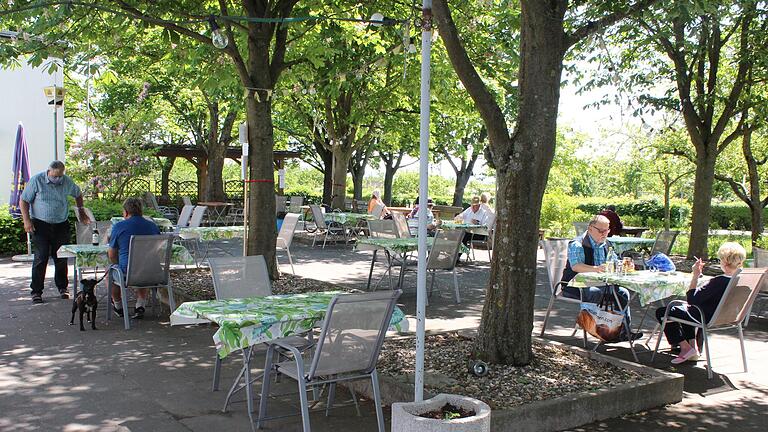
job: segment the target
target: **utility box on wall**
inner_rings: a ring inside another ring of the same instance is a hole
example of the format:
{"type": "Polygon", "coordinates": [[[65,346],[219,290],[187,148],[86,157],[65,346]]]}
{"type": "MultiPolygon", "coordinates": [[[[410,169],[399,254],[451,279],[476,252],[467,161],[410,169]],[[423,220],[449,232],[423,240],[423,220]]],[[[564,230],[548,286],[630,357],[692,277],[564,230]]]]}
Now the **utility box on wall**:
{"type": "Polygon", "coordinates": [[[63,82],[63,73],[60,60],[53,59],[43,63],[40,67],[31,67],[21,60],[21,67],[0,67],[0,94],[2,98],[0,105],[0,205],[7,204],[9,199],[14,145],[19,122],[23,123],[28,150],[31,176],[44,170],[53,159],[64,160],[64,108],[62,104],[64,95],[63,82]],[[59,65],[58,72],[48,73],[52,61],[59,65]],[[56,103],[49,104],[50,100],[56,103]],[[49,92],[53,98],[48,97],[49,92]]]}

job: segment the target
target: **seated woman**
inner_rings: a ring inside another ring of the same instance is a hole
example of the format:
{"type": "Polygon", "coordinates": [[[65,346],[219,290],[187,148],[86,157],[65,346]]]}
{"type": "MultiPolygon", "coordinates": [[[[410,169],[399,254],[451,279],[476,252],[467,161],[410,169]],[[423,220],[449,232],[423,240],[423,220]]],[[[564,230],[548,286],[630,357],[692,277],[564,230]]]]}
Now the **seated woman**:
{"type": "MultiPolygon", "coordinates": [[[[415,201],[415,204],[412,210],[407,217],[408,221],[409,230],[413,236],[417,235],[418,228],[418,224],[419,198],[417,197],[415,201]]],[[[434,231],[436,227],[435,222],[434,215],[432,211],[434,204],[432,199],[428,197],[427,204],[427,223],[428,235],[434,235],[434,231]]]]}
{"type": "Polygon", "coordinates": [[[380,218],[385,218],[390,215],[390,211],[383,202],[380,197],[380,190],[373,190],[371,198],[368,204],[368,214],[373,214],[373,211],[379,206],[383,207],[381,212],[380,218]]]}
{"type": "MultiPolygon", "coordinates": [[[[697,289],[697,283],[705,264],[700,257],[692,267],[692,276],[690,288],[686,295],[687,305],[677,305],[670,308],[669,316],[700,322],[701,318],[698,309],[688,305],[696,305],[701,309],[704,315],[704,322],[708,322],[714,313],[734,273],[741,268],[746,257],[745,249],[741,245],[731,242],[726,242],[718,249],[718,255],[724,275],[716,277],[697,289]]],[[[668,343],[673,346],[680,345],[680,354],[672,360],[672,364],[680,364],[687,361],[695,361],[700,357],[696,344],[696,328],[691,326],[675,322],[668,322],[664,330],[668,343]]],[[[656,310],[657,320],[661,323],[665,314],[666,307],[662,307],[656,310]]]]}

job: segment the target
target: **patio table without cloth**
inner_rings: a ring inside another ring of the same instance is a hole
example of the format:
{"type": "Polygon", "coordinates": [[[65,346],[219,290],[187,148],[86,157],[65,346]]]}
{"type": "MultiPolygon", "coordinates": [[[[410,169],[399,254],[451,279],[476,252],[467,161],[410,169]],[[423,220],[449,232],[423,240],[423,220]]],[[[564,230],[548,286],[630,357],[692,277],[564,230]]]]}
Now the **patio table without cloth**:
{"type": "Polygon", "coordinates": [[[209,214],[209,223],[212,227],[218,225],[223,222],[228,208],[234,206],[234,204],[226,202],[198,202],[197,205],[206,206],[209,214]]]}
{"type": "Polygon", "coordinates": [[[610,241],[613,246],[615,252],[619,257],[624,252],[630,250],[640,247],[642,248],[649,247],[653,245],[656,240],[651,238],[629,237],[623,237],[615,236],[613,237],[609,237],[607,241],[610,241]]]}
{"type": "MultiPolygon", "coordinates": [[[[161,231],[173,231],[173,223],[169,219],[160,217],[151,217],[152,221],[159,227],[161,231]]],[[[122,217],[114,217],[110,219],[112,226],[119,222],[123,221],[125,219],[122,217]]]]}

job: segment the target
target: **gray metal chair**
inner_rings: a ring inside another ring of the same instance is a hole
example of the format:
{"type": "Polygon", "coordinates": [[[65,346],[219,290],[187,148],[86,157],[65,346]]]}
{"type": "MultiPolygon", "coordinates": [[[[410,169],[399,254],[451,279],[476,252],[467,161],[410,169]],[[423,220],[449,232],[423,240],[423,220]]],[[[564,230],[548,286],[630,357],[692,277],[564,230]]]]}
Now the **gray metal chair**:
{"type": "Polygon", "coordinates": [[[396,212],[392,212],[392,219],[394,223],[398,237],[401,238],[410,238],[411,236],[407,221],[405,217],[402,213],[396,212]]]}
{"type": "Polygon", "coordinates": [[[284,219],[276,240],[276,250],[284,250],[286,251],[293,275],[295,273],[292,258],[290,251],[290,247],[300,215],[295,213],[287,213],[284,219]]]}
{"type": "Polygon", "coordinates": [[[151,208],[162,214],[166,218],[174,222],[178,220],[179,216],[179,212],[177,208],[169,206],[161,206],[159,205],[155,195],[151,192],[145,192],[143,197],[146,205],[151,208]]]}
{"type": "Polygon", "coordinates": [[[119,286],[121,291],[122,305],[124,313],[124,326],[126,330],[130,329],[130,321],[127,302],[128,289],[152,289],[153,296],[157,303],[157,288],[163,288],[167,289],[170,309],[172,313],[176,307],[171,284],[170,271],[170,264],[174,235],[162,234],[164,235],[132,235],[129,245],[129,253],[127,271],[125,275],[117,265],[110,268],[108,282],[108,292],[107,321],[111,318],[112,306],[112,282],[119,286]]]}
{"type": "Polygon", "coordinates": [[[382,216],[383,211],[385,206],[381,203],[380,202],[376,204],[376,206],[372,209],[371,214],[371,215],[378,219],[380,219],[382,216]]]}
{"type": "Polygon", "coordinates": [[[301,208],[303,204],[304,199],[303,196],[290,196],[289,206],[288,211],[291,213],[301,214],[302,213],[302,209],[301,208]]]}
{"type": "MultiPolygon", "coordinates": [[[[195,261],[196,266],[199,266],[201,259],[199,259],[201,246],[201,243],[199,235],[195,233],[180,232],[178,235],[185,247],[192,250],[193,257],[195,261]]],[[[188,228],[197,228],[201,226],[204,217],[207,211],[207,206],[198,205],[194,207],[188,224],[187,225],[188,228]]],[[[207,256],[207,249],[204,255],[203,253],[203,257],[207,256]]]]}
{"type": "Polygon", "coordinates": [[[108,243],[108,238],[111,227],[111,221],[97,221],[90,209],[84,207],[84,211],[90,220],[90,224],[84,224],[80,219],[79,212],[75,212],[77,219],[75,227],[76,233],[76,244],[92,244],[93,228],[96,227],[99,233],[99,244],[104,244],[108,243]]]}
{"type": "Polygon", "coordinates": [[[310,205],[310,207],[317,229],[314,234],[312,246],[314,248],[318,235],[324,235],[323,248],[324,249],[329,236],[343,236],[346,244],[348,240],[346,229],[343,225],[337,222],[326,222],[323,213],[319,206],[315,205],[310,205]]]}
{"type": "Polygon", "coordinates": [[[182,196],[182,201],[184,206],[192,206],[194,207],[191,200],[188,196],[182,196]]]}
{"type": "MultiPolygon", "coordinates": [[[[217,300],[235,298],[262,297],[272,295],[272,289],[266,262],[262,255],[255,256],[210,258],[209,261],[215,294],[217,300]]],[[[212,391],[218,390],[219,386],[220,371],[222,362],[217,354],[214,365],[214,373],[212,391]]],[[[230,392],[229,399],[234,392],[230,392]]]]}
{"type": "Polygon", "coordinates": [[[463,230],[450,230],[438,232],[435,237],[427,260],[427,271],[431,273],[431,281],[429,289],[429,295],[431,295],[435,280],[436,271],[439,270],[451,271],[453,275],[455,300],[457,304],[461,303],[457,274],[455,268],[459,251],[464,234],[463,230]]]}
{"type": "Polygon", "coordinates": [[[576,237],[580,236],[587,230],[589,226],[589,222],[573,222],[574,227],[576,232],[576,237]]]}
{"type": "MultiPolygon", "coordinates": [[[[547,268],[548,283],[550,290],[550,298],[541,330],[540,337],[544,336],[550,314],[556,300],[558,300],[569,303],[582,303],[580,290],[580,299],[571,298],[562,296],[562,288],[568,284],[562,281],[562,276],[568,260],[568,246],[571,240],[567,239],[558,239],[556,240],[544,240],[540,242],[544,251],[546,270],[547,268]]],[[[584,332],[584,345],[586,348],[586,332],[584,332]]],[[[573,336],[578,328],[574,327],[573,336]]]]}
{"type": "Polygon", "coordinates": [[[673,244],[681,231],[672,230],[668,231],[662,230],[657,233],[656,238],[648,256],[644,256],[641,252],[635,251],[628,251],[623,254],[628,255],[632,258],[636,269],[645,269],[645,260],[658,253],[662,253],[666,255],[670,255],[673,244]]]}
{"type": "Polygon", "coordinates": [[[193,213],[195,206],[189,205],[184,205],[179,215],[174,231],[178,233],[180,229],[189,226],[193,213]]]}
{"type": "Polygon", "coordinates": [[[474,228],[470,230],[472,236],[470,240],[470,244],[472,257],[473,261],[475,258],[474,245],[479,244],[484,246],[488,252],[490,262],[492,259],[492,253],[493,237],[496,221],[496,215],[490,212],[485,222],[486,228],[474,228]],[[481,238],[475,239],[474,235],[485,236],[481,238]]]}
{"type": "Polygon", "coordinates": [[[277,214],[286,212],[287,204],[287,197],[285,196],[279,195],[275,195],[276,203],[276,212],[277,214]]]}
{"type": "MultiPolygon", "coordinates": [[[[763,285],[766,281],[767,268],[747,268],[736,272],[731,278],[716,309],[709,322],[698,321],[693,318],[685,319],[669,316],[669,311],[672,306],[679,305],[685,305],[689,308],[697,309],[700,317],[704,317],[702,310],[696,305],[691,305],[682,300],[673,300],[668,304],[662,321],[661,330],[662,335],[668,322],[676,322],[698,328],[702,331],[707,362],[708,378],[713,376],[711,364],[709,333],[722,330],[736,328],[739,336],[744,372],[748,372],[748,368],[744,342],[742,324],[748,316],[753,303],[763,285]]],[[[659,348],[661,336],[657,340],[652,359],[653,360],[659,348]]]]}
{"type": "Polygon", "coordinates": [[[271,377],[275,374],[279,373],[296,380],[298,385],[301,408],[303,431],[310,432],[309,405],[307,391],[329,383],[329,408],[333,405],[336,383],[364,378],[371,378],[379,432],[384,432],[384,422],[376,364],[396,303],[402,291],[394,290],[370,293],[338,295],[334,297],[328,306],[320,335],[310,362],[307,365],[298,349],[280,340],[270,342],[265,364],[258,419],[255,427],[259,428],[267,418],[267,403],[270,392],[271,377]],[[273,363],[274,353],[278,347],[293,353],[293,361],[273,363]]]}

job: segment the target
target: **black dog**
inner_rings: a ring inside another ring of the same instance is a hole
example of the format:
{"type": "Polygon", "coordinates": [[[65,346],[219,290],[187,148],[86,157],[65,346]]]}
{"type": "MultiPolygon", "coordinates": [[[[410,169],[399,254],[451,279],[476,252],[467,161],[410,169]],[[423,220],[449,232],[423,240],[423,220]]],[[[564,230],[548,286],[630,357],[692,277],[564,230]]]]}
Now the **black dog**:
{"type": "Polygon", "coordinates": [[[72,312],[72,317],[69,325],[74,325],[75,312],[79,309],[80,325],[80,330],[85,331],[83,324],[83,315],[87,313],[86,317],[91,323],[91,327],[93,330],[97,329],[95,324],[97,307],[98,303],[95,293],[95,287],[99,281],[95,279],[84,279],[80,281],[81,289],[73,301],[72,312]]]}

